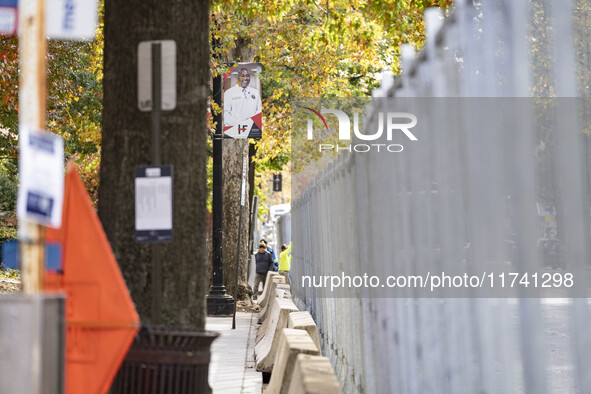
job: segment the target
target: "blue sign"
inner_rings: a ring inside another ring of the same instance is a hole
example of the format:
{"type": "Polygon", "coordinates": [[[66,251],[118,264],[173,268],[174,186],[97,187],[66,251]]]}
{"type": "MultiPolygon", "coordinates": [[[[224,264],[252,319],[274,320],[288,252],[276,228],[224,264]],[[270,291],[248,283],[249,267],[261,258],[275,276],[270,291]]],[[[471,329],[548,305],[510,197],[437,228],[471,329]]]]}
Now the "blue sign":
{"type": "Polygon", "coordinates": [[[26,212],[31,215],[39,217],[41,220],[50,221],[52,216],[54,205],[54,200],[51,196],[42,194],[42,193],[35,191],[28,191],[26,198],[26,212]]]}
{"type": "Polygon", "coordinates": [[[0,7],[17,7],[18,5],[18,0],[0,0],[0,7]]]}
{"type": "MultiPolygon", "coordinates": [[[[1,243],[0,253],[0,269],[20,269],[20,254],[17,240],[12,240],[1,243]]],[[[46,242],[45,269],[50,272],[61,273],[63,272],[62,248],[60,243],[54,242],[46,242]]]]}

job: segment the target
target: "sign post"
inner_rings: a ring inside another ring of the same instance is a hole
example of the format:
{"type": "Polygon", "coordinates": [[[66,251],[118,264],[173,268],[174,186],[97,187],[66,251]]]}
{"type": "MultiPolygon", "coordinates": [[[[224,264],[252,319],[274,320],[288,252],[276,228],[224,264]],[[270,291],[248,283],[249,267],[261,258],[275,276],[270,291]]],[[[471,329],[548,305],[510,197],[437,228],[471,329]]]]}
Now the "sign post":
{"type": "MultiPolygon", "coordinates": [[[[21,27],[19,35],[19,55],[21,62],[19,84],[19,129],[28,129],[34,134],[45,127],[46,89],[45,64],[46,44],[44,18],[44,0],[25,1],[20,5],[19,16],[19,23],[21,27]]],[[[44,240],[45,228],[26,218],[19,218],[19,237],[21,252],[22,286],[24,294],[34,294],[41,291],[43,283],[43,271],[45,255],[44,240]]],[[[20,169],[24,164],[21,157],[19,161],[20,169]]]]}
{"type": "MultiPolygon", "coordinates": [[[[222,146],[223,135],[222,114],[218,111],[213,112],[213,118],[216,125],[213,137],[213,171],[212,210],[213,247],[212,272],[212,284],[206,300],[207,304],[207,315],[212,316],[230,316],[233,312],[232,308],[234,301],[231,296],[227,294],[223,281],[223,180],[222,171],[223,167],[222,146]]],[[[218,74],[213,79],[213,99],[218,108],[222,108],[222,76],[218,74]]],[[[220,46],[219,40],[214,37],[211,44],[215,48],[220,46]]]]}
{"type": "Polygon", "coordinates": [[[141,167],[136,169],[136,242],[153,242],[152,249],[152,319],[153,323],[159,323],[161,318],[161,309],[162,268],[159,242],[172,242],[172,208],[173,204],[172,195],[172,166],[161,166],[161,143],[160,139],[162,116],[162,110],[173,110],[176,106],[176,43],[172,40],[141,41],[138,47],[138,107],[140,111],[151,111],[152,167],[141,167]],[[146,215],[153,216],[146,222],[146,215]],[[151,195],[146,201],[146,192],[151,195]],[[146,224],[149,228],[138,228],[146,224]],[[151,186],[146,185],[151,182],[151,186]]]}

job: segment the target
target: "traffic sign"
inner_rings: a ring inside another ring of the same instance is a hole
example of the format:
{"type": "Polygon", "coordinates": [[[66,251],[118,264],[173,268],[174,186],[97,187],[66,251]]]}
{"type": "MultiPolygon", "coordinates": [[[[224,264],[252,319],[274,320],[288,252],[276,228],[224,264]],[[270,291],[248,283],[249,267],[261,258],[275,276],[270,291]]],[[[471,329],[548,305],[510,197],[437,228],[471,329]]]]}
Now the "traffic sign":
{"type": "Polygon", "coordinates": [[[0,35],[15,35],[17,31],[18,21],[18,0],[0,0],[0,35]]]}
{"type": "Polygon", "coordinates": [[[282,174],[280,173],[278,174],[273,174],[273,190],[274,192],[278,192],[282,191],[282,174]]]}
{"type": "Polygon", "coordinates": [[[152,44],[160,44],[161,48],[161,92],[162,96],[161,101],[161,110],[173,110],[176,106],[176,42],[173,40],[158,40],[156,41],[142,41],[138,46],[138,107],[140,111],[152,111],[152,44]]]}
{"type": "Polygon", "coordinates": [[[96,0],[45,0],[45,14],[46,34],[51,39],[80,40],[92,40],[96,33],[98,17],[98,6],[96,0]]]}
{"type": "Polygon", "coordinates": [[[77,172],[72,165],[66,176],[65,198],[63,224],[59,230],[47,229],[46,240],[61,242],[63,251],[62,273],[46,272],[44,286],[45,291],[61,291],[66,293],[65,317],[67,330],[65,355],[66,361],[66,392],[98,394],[107,392],[139,328],[139,318],[102,226],[77,172]]]}

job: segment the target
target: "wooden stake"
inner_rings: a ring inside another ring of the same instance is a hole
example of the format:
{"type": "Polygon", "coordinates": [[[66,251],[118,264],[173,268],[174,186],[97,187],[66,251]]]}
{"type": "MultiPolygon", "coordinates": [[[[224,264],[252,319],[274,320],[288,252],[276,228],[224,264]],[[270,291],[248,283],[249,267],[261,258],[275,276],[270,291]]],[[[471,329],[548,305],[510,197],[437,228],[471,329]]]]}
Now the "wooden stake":
{"type": "MultiPolygon", "coordinates": [[[[19,129],[26,125],[32,132],[45,128],[46,98],[46,48],[44,0],[19,0],[19,49],[20,67],[19,90],[19,129]]],[[[44,239],[45,231],[44,227],[25,220],[19,220],[19,232],[22,287],[24,292],[28,294],[38,293],[42,288],[45,254],[44,239]]]]}

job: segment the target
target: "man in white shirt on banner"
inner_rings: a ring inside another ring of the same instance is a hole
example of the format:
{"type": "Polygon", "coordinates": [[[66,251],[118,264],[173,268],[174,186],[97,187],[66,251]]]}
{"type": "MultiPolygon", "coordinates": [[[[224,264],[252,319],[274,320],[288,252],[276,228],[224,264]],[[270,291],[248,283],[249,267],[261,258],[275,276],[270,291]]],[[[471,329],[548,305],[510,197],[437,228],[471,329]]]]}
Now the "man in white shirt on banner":
{"type": "Polygon", "coordinates": [[[248,86],[250,83],[250,75],[248,69],[242,68],[238,74],[240,83],[225,91],[224,96],[224,124],[226,127],[233,126],[251,118],[262,111],[261,99],[258,90],[248,86]]]}

